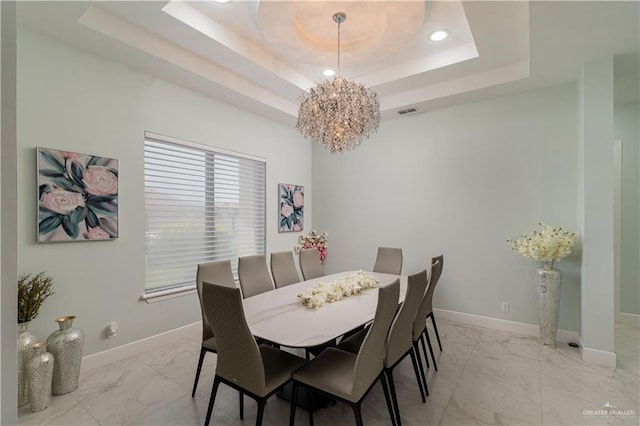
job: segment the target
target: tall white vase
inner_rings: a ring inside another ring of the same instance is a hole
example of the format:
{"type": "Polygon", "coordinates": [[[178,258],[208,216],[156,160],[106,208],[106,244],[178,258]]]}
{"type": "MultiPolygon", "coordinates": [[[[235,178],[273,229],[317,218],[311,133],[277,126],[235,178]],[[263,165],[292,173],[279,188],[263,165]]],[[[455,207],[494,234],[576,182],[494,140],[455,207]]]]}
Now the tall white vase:
{"type": "Polygon", "coordinates": [[[537,303],[539,318],[539,328],[540,340],[542,344],[548,347],[555,347],[559,309],[560,288],[562,277],[561,271],[553,267],[553,262],[547,262],[540,268],[536,269],[537,274],[538,292],[538,298],[537,303]]]}

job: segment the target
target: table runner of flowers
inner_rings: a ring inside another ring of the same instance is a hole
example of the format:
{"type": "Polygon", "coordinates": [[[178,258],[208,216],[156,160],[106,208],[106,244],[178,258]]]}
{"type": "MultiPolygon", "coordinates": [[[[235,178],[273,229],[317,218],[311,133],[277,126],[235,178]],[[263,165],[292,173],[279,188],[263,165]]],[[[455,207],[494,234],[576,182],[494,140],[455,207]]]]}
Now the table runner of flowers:
{"type": "Polygon", "coordinates": [[[322,306],[326,303],[332,303],[353,295],[359,295],[362,291],[376,287],[379,281],[375,278],[366,274],[364,271],[360,270],[346,276],[339,277],[336,281],[330,282],[320,282],[313,288],[300,293],[297,296],[307,308],[314,310],[322,306]]]}

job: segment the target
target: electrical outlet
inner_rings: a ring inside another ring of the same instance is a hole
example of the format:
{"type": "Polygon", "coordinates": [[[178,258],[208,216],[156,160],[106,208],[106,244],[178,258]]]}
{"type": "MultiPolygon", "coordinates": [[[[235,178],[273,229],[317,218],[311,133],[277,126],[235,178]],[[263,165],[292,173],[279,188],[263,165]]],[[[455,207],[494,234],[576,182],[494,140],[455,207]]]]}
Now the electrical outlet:
{"type": "Polygon", "coordinates": [[[505,313],[509,313],[510,311],[510,304],[506,302],[503,302],[501,308],[502,312],[505,313]]]}
{"type": "Polygon", "coordinates": [[[119,327],[117,322],[113,322],[109,324],[108,324],[106,328],[106,336],[109,340],[117,336],[119,331],[119,327]]]}

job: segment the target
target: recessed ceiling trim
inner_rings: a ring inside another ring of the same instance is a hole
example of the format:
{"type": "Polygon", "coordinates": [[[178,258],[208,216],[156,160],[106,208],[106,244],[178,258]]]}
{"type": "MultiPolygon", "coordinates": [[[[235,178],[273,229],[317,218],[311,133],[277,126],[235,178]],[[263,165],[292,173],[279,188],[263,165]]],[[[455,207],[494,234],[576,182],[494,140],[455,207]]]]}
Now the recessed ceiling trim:
{"type": "Polygon", "coordinates": [[[95,5],[91,5],[80,18],[78,22],[88,27],[172,64],[257,101],[274,108],[294,117],[297,115],[297,105],[273,93],[206,60],[201,57],[137,27],[124,20],[101,9],[95,5]]]}
{"type": "Polygon", "coordinates": [[[370,87],[374,87],[396,80],[451,65],[479,57],[475,43],[470,42],[468,43],[423,57],[401,63],[388,67],[376,72],[353,77],[370,87]]]}
{"type": "Polygon", "coordinates": [[[388,96],[380,99],[381,111],[393,110],[404,107],[407,105],[413,105],[432,100],[485,88],[518,80],[528,78],[530,74],[529,59],[519,62],[500,67],[484,72],[482,72],[413,90],[411,90],[388,96]]]}
{"type": "Polygon", "coordinates": [[[278,77],[283,79],[303,90],[313,86],[314,82],[294,70],[274,56],[224,27],[185,2],[173,0],[163,7],[162,11],[229,49],[239,55],[278,77]]]}

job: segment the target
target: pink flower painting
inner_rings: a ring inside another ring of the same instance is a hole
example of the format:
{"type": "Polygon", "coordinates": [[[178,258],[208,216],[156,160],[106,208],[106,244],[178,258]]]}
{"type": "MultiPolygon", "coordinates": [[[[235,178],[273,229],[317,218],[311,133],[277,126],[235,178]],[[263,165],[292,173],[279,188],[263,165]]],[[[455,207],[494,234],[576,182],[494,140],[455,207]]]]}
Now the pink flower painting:
{"type": "Polygon", "coordinates": [[[118,160],[110,158],[42,148],[37,148],[39,201],[37,242],[77,241],[84,240],[106,240],[118,238],[118,160]]]}
{"type": "Polygon", "coordinates": [[[304,228],[304,187],[299,185],[285,184],[279,184],[279,207],[280,211],[279,228],[279,232],[283,232],[302,231],[304,228]]]}

